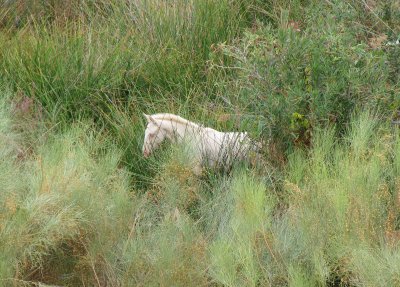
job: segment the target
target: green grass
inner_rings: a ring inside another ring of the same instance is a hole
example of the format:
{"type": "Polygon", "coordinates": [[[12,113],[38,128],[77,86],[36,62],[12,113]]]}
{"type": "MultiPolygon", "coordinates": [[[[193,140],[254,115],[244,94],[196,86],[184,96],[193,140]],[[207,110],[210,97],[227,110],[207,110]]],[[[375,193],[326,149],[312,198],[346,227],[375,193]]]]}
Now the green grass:
{"type": "MultiPolygon", "coordinates": [[[[342,143],[335,142],[332,131],[322,131],[316,137],[310,156],[306,159],[304,154],[294,154],[289,161],[289,171],[286,185],[291,197],[289,201],[293,208],[289,207],[287,215],[296,223],[294,227],[302,236],[301,240],[305,240],[305,246],[312,246],[312,250],[303,250],[307,253],[311,252],[310,260],[311,273],[319,276],[314,276],[317,282],[324,282],[333,277],[339,278],[348,284],[358,280],[358,274],[353,268],[351,262],[360,258],[354,258],[354,249],[370,248],[378,251],[381,245],[386,246],[389,208],[393,203],[393,195],[397,192],[389,188],[387,175],[394,166],[390,163],[390,158],[397,155],[392,153],[390,146],[391,139],[376,126],[377,120],[365,112],[361,117],[353,120],[352,125],[347,134],[347,139],[342,143]]],[[[374,272],[374,276],[385,276],[386,273],[374,272]]],[[[359,284],[368,284],[361,280],[359,284]]],[[[397,253],[396,248],[392,252],[397,253]]]]}
{"type": "Polygon", "coordinates": [[[29,1],[4,2],[0,12],[0,286],[353,286],[400,286],[400,134],[392,120],[399,120],[400,95],[399,64],[400,46],[389,45],[400,37],[400,5],[395,1],[206,0],[72,1],[29,1]],[[185,147],[166,144],[151,158],[144,159],[141,151],[145,125],[142,113],[171,112],[222,131],[247,131],[253,137],[263,141],[262,160],[256,167],[238,165],[229,173],[208,169],[199,177],[193,175],[191,157],[185,147]]]}
{"type": "MultiPolygon", "coordinates": [[[[182,1],[164,2],[143,0],[127,5],[118,2],[110,4],[112,12],[105,16],[93,15],[87,20],[67,22],[62,25],[54,24],[50,26],[43,24],[41,19],[36,19],[33,24],[16,31],[10,32],[12,39],[3,43],[1,57],[2,74],[14,88],[21,90],[28,96],[37,98],[55,120],[68,121],[89,115],[94,116],[106,106],[135,99],[136,111],[153,106],[145,100],[169,93],[174,94],[175,100],[184,101],[188,92],[198,85],[205,83],[208,75],[207,62],[212,52],[212,46],[220,42],[230,42],[246,23],[245,2],[239,0],[236,5],[226,1],[182,1]]],[[[3,34],[4,40],[9,35],[3,34]]]]}
{"type": "MultiPolygon", "coordinates": [[[[86,124],[77,124],[64,133],[50,135],[44,144],[39,146],[28,160],[17,159],[18,150],[7,151],[8,142],[2,143],[2,177],[3,181],[1,197],[1,242],[0,247],[2,256],[0,274],[3,284],[7,285],[33,281],[43,281],[56,284],[63,282],[64,277],[70,282],[85,282],[80,278],[90,277],[86,279],[89,283],[97,273],[111,272],[110,277],[117,271],[113,265],[123,252],[123,246],[128,237],[132,217],[124,216],[133,213],[138,202],[130,191],[129,182],[129,175],[125,169],[119,167],[121,152],[86,124]],[[83,274],[75,268],[79,265],[83,274]],[[121,232],[127,235],[121,237],[121,232]],[[91,275],[85,273],[90,270],[91,275]]],[[[12,124],[6,116],[7,110],[3,105],[2,113],[2,138],[10,141],[15,136],[12,124]]]]}
{"type": "MultiPolygon", "coordinates": [[[[398,47],[385,48],[386,41],[381,41],[379,45],[371,46],[377,36],[389,39],[393,29],[378,29],[379,25],[374,27],[377,31],[365,32],[366,27],[357,25],[352,29],[345,29],[361,11],[352,6],[342,9],[347,13],[336,14],[328,2],[300,7],[294,6],[280,12],[279,19],[265,25],[258,23],[259,28],[246,30],[240,41],[234,45],[220,45],[221,52],[232,59],[233,64],[224,65],[224,69],[233,71],[233,76],[224,79],[227,97],[235,109],[240,107],[241,114],[256,115],[263,126],[267,127],[263,137],[272,137],[283,152],[295,144],[308,145],[314,129],[321,125],[325,126],[335,124],[339,132],[343,133],[353,111],[360,107],[378,110],[386,116],[391,117],[398,108],[399,89],[397,80],[394,85],[388,84],[393,76],[391,69],[397,62],[391,55],[398,52],[398,47]],[[289,16],[298,9],[299,15],[289,16]]],[[[337,0],[339,7],[348,5],[337,0]]],[[[216,65],[215,69],[222,69],[216,65]]]]}

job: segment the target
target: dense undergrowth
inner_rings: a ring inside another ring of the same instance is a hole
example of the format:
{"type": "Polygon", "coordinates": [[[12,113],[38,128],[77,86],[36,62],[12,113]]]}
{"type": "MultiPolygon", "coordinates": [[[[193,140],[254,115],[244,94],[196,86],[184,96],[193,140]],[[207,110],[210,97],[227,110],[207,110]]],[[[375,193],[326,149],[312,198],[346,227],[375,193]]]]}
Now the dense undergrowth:
{"type": "Polygon", "coordinates": [[[349,0],[342,1],[224,0],[54,1],[2,1],[0,10],[0,286],[400,286],[400,138],[398,126],[391,123],[400,120],[400,46],[396,42],[400,36],[400,6],[397,1],[349,0]],[[146,161],[141,154],[144,126],[143,113],[170,112],[224,131],[243,130],[264,142],[262,163],[256,167],[236,166],[229,175],[209,170],[200,178],[191,172],[190,158],[180,147],[166,146],[146,161]]]}

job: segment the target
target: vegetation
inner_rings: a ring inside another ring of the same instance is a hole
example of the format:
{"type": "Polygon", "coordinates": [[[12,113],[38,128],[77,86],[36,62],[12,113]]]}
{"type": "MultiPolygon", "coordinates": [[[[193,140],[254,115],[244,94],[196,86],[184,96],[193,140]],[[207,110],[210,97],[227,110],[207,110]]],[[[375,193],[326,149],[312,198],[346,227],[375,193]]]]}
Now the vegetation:
{"type": "Polygon", "coordinates": [[[58,1],[2,1],[0,8],[0,252],[0,286],[370,286],[400,286],[400,136],[397,123],[400,119],[400,44],[400,7],[397,0],[337,0],[333,1],[269,0],[170,0],[106,1],[102,0],[58,1]],[[170,112],[224,131],[247,131],[265,144],[262,151],[263,161],[255,167],[238,165],[229,174],[210,169],[200,178],[191,172],[190,158],[182,147],[166,146],[146,161],[140,152],[144,133],[143,113],[170,112]]]}

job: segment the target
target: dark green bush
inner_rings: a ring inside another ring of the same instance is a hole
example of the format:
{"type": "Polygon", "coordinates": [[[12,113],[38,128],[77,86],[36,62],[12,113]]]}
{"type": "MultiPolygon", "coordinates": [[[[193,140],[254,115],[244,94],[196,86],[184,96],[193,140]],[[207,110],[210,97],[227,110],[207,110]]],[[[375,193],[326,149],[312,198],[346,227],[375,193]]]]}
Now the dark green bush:
{"type": "Polygon", "coordinates": [[[395,102],[400,96],[397,82],[393,85],[394,71],[398,68],[392,64],[397,61],[393,55],[396,48],[386,48],[387,37],[383,34],[382,38],[368,40],[358,27],[349,27],[351,16],[356,17],[360,11],[355,8],[341,14],[325,4],[313,4],[305,7],[305,14],[295,20],[288,20],[293,11],[282,11],[280,19],[273,22],[279,26],[259,23],[257,30],[248,30],[235,46],[221,45],[219,50],[234,60],[234,65],[224,65],[224,70],[232,70],[232,76],[228,77],[223,86],[232,105],[239,108],[242,114],[254,115],[263,118],[263,125],[270,128],[265,137],[271,136],[284,150],[294,143],[308,144],[314,128],[335,123],[339,134],[343,132],[354,110],[368,108],[382,112],[389,118],[396,108],[395,102]]]}

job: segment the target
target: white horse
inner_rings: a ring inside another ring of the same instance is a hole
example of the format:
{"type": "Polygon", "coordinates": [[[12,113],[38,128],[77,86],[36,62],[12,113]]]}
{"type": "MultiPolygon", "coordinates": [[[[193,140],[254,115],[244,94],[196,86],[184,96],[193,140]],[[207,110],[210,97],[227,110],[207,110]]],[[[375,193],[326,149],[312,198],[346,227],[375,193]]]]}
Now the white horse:
{"type": "Polygon", "coordinates": [[[143,154],[146,158],[152,154],[166,138],[173,143],[184,143],[188,145],[192,153],[193,159],[193,170],[196,175],[200,175],[204,166],[214,167],[219,166],[225,168],[229,168],[233,165],[235,161],[248,159],[252,156],[255,156],[260,148],[260,144],[251,140],[247,133],[235,132],[220,132],[211,128],[203,127],[174,114],[163,113],[159,114],[149,115],[144,114],[147,121],[147,126],[145,133],[143,148],[143,154]]]}

